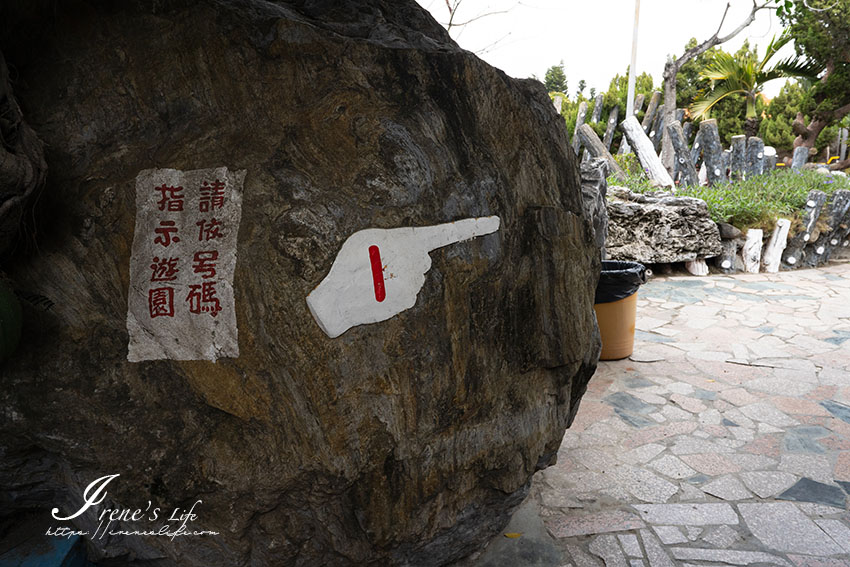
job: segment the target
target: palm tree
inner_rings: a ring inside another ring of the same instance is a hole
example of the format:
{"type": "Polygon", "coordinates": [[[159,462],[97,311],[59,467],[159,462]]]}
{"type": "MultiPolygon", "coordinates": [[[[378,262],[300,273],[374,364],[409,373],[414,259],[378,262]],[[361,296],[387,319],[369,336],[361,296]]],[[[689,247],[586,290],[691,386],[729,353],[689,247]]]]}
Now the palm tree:
{"type": "Polygon", "coordinates": [[[692,105],[690,111],[692,116],[705,119],[714,105],[724,98],[734,95],[744,95],[746,99],[746,119],[745,132],[749,137],[758,133],[758,118],[756,110],[756,99],[767,82],[779,78],[796,78],[813,81],[824,68],[818,63],[795,56],[789,57],[768,68],[768,63],[780,49],[791,41],[792,37],[788,33],[784,33],[772,39],[761,61],[757,61],[754,55],[746,53],[732,55],[719,50],[701,73],[701,78],[712,80],[712,89],[692,105]]]}

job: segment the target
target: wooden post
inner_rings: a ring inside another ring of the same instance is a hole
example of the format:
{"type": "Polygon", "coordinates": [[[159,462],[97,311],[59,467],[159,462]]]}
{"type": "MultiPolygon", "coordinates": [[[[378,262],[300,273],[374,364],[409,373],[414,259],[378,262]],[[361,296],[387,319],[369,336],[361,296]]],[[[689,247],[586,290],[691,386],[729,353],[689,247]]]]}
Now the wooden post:
{"type": "Polygon", "coordinates": [[[799,146],[794,149],[791,168],[799,171],[808,160],[809,148],[803,146],[799,146]]]}
{"type": "Polygon", "coordinates": [[[813,190],[808,193],[806,205],[804,209],[803,222],[804,227],[802,231],[794,235],[789,242],[782,257],[783,265],[789,268],[797,268],[803,265],[803,252],[805,247],[809,243],[821,210],[826,201],[826,195],[823,191],[813,190]]]}
{"type": "Polygon", "coordinates": [[[738,248],[738,240],[734,239],[721,241],[721,252],[719,256],[715,257],[715,265],[725,273],[732,273],[736,271],[735,261],[736,259],[738,248]]]}
{"type": "Polygon", "coordinates": [[[660,91],[654,91],[652,95],[641,125],[645,133],[649,135],[656,117],[656,114],[662,95],[660,91]]]}
{"type": "Polygon", "coordinates": [[[776,169],[777,160],[777,153],[774,147],[770,146],[765,146],[764,151],[764,172],[769,173],[776,169]]]}
{"type": "Polygon", "coordinates": [[[691,150],[691,159],[692,163],[695,167],[699,162],[699,158],[701,154],[702,150],[702,138],[699,130],[698,130],[693,143],[691,150]]]}
{"type": "Polygon", "coordinates": [[[619,115],[619,107],[618,105],[613,108],[609,114],[607,129],[604,135],[603,144],[606,150],[610,151],[619,115]]]}
{"type": "Polygon", "coordinates": [[[730,179],[733,181],[739,181],[743,179],[744,175],[746,160],[746,135],[735,135],[731,139],[730,179]]]}
{"type": "Polygon", "coordinates": [[[595,102],[593,112],[592,111],[591,123],[596,123],[600,121],[602,111],[603,103],[603,95],[598,93],[595,98],[595,102]]]}
{"type": "Polygon", "coordinates": [[[663,166],[651,142],[644,132],[636,117],[630,116],[619,125],[623,131],[628,142],[633,148],[643,168],[647,170],[649,178],[664,187],[673,187],[674,183],[668,172],[663,166]]]}
{"type": "Polygon", "coordinates": [[[685,138],[686,144],[689,140],[693,130],[693,123],[692,121],[688,121],[683,124],[683,130],[685,138]]]}
{"type": "Polygon", "coordinates": [[[564,97],[564,95],[559,93],[559,94],[554,95],[553,99],[553,103],[557,113],[561,114],[564,97]]]}
{"type": "Polygon", "coordinates": [[[747,155],[747,165],[746,176],[750,178],[764,173],[764,143],[762,139],[757,137],[750,137],[747,141],[747,147],[746,151],[747,155]]]}
{"type": "MultiPolygon", "coordinates": [[[[637,115],[638,112],[642,109],[645,98],[645,94],[638,94],[635,99],[633,109],[633,115],[637,115]]],[[[632,151],[627,140],[624,136],[621,141],[619,149],[617,154],[626,154],[632,151]]]]}
{"type": "Polygon", "coordinates": [[[699,184],[697,172],[691,160],[690,153],[683,132],[683,128],[679,122],[675,122],[667,127],[675,152],[677,167],[680,173],[680,186],[695,186],[699,184]]]}
{"type": "Polygon", "coordinates": [[[664,117],[662,112],[658,112],[649,135],[657,154],[659,152],[663,136],[664,117]]]}
{"type": "Polygon", "coordinates": [[[708,184],[712,185],[726,181],[726,174],[723,168],[722,151],[723,152],[716,119],[708,119],[701,122],[699,127],[703,149],[704,162],[706,163],[708,184]]]}
{"type": "Polygon", "coordinates": [[[685,266],[686,270],[693,275],[698,276],[706,276],[710,273],[705,259],[699,258],[692,261],[686,261],[685,266]]]}
{"type": "Polygon", "coordinates": [[[731,163],[731,150],[727,149],[723,149],[722,155],[723,171],[728,173],[731,163]]]}
{"type": "Polygon", "coordinates": [[[765,246],[763,254],[765,269],[766,273],[778,273],[783,253],[787,244],[787,237],[791,222],[787,219],[778,219],[768,244],[765,246]]]}
{"type": "Polygon", "coordinates": [[[782,261],[782,255],[788,242],[788,229],[791,228],[791,222],[787,219],[778,219],[771,235],[770,240],[764,248],[764,252],[762,256],[764,259],[764,271],[770,274],[774,274],[779,271],[779,265],[782,261]]]}
{"type": "Polygon", "coordinates": [[[578,129],[581,125],[585,123],[587,112],[588,106],[586,101],[582,101],[579,107],[578,112],[572,143],[572,146],[577,157],[579,152],[580,146],[580,140],[578,134],[578,129]]]}
{"type": "Polygon", "coordinates": [[[745,271],[749,273],[759,273],[761,254],[763,243],[763,231],[760,229],[748,229],[746,235],[746,241],[742,250],[742,255],[745,271]]]}
{"type": "Polygon", "coordinates": [[[842,189],[833,193],[828,221],[830,229],[823,232],[812,246],[814,253],[806,256],[806,263],[811,266],[826,263],[829,259],[834,249],[840,246],[843,241],[842,237],[845,229],[850,230],[850,191],[842,189]]]}
{"type": "Polygon", "coordinates": [[[583,145],[589,155],[594,158],[602,158],[607,161],[609,172],[614,175],[621,181],[626,181],[625,173],[612,156],[604,146],[591,126],[587,124],[584,124],[579,127],[577,134],[580,138],[583,145]]]}

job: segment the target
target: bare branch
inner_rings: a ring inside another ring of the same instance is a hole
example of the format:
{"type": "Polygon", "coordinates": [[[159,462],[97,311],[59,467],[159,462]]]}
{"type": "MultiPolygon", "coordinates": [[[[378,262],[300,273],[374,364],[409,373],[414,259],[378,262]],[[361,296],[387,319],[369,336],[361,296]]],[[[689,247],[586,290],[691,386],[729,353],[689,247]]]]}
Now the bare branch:
{"type": "Polygon", "coordinates": [[[507,13],[510,11],[508,10],[502,10],[500,11],[496,11],[484,13],[470,19],[464,22],[451,24],[452,26],[457,27],[464,26],[475,21],[485,17],[495,15],[507,13]]]}

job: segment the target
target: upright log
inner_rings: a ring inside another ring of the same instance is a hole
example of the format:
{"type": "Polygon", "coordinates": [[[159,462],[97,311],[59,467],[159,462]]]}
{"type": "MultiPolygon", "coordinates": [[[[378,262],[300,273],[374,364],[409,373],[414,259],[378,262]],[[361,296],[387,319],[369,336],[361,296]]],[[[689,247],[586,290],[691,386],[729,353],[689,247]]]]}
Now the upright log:
{"type": "Polygon", "coordinates": [[[637,94],[634,101],[633,110],[633,114],[636,115],[642,109],[645,98],[645,94],[637,94]]]}
{"type": "Polygon", "coordinates": [[[751,137],[747,139],[747,163],[746,176],[749,178],[764,174],[764,143],[762,139],[757,137],[751,137]]]}
{"type": "Polygon", "coordinates": [[[648,174],[649,178],[664,187],[672,187],[674,183],[670,175],[664,167],[651,142],[646,135],[636,117],[630,116],[619,125],[623,131],[628,142],[635,152],[641,164],[648,174]]]}
{"type": "Polygon", "coordinates": [[[610,151],[610,150],[619,116],[619,104],[610,111],[606,131],[603,138],[603,144],[606,150],[610,151]]]}
{"type": "Polygon", "coordinates": [[[688,142],[693,131],[693,123],[692,121],[688,121],[684,123],[683,124],[683,130],[685,138],[685,141],[688,142]]]}
{"type": "Polygon", "coordinates": [[[699,258],[694,260],[685,262],[685,267],[687,271],[693,275],[698,276],[705,276],[709,275],[709,271],[708,266],[704,258],[699,258]]]}
{"type": "MultiPolygon", "coordinates": [[[[834,249],[841,246],[843,239],[843,235],[846,230],[850,230],[850,191],[842,189],[833,193],[832,198],[828,223],[830,228],[828,231],[824,231],[814,244],[814,253],[812,257],[817,259],[817,264],[827,263],[834,249]]],[[[808,265],[809,261],[808,254],[806,258],[808,265]]]]}
{"type": "Polygon", "coordinates": [[[809,152],[809,148],[804,146],[799,146],[794,149],[791,168],[796,170],[800,170],[805,164],[808,160],[809,152]]]}
{"type": "Polygon", "coordinates": [[[677,168],[680,174],[680,186],[694,186],[699,184],[697,172],[691,160],[690,153],[684,135],[682,126],[679,122],[675,122],[667,127],[668,132],[672,141],[676,157],[676,162],[677,168]]]}
{"type": "Polygon", "coordinates": [[[776,169],[777,161],[777,153],[775,148],[771,146],[765,146],[764,151],[764,172],[769,173],[776,169]]]}
{"type": "MultiPolygon", "coordinates": [[[[699,163],[699,159],[702,152],[702,138],[698,129],[691,150],[691,159],[692,163],[695,167],[699,163]]],[[[689,126],[693,123],[688,123],[689,126]]]]}
{"type": "Polygon", "coordinates": [[[731,138],[730,180],[735,181],[740,181],[744,176],[746,161],[746,135],[736,135],[731,138]]]}
{"type": "Polygon", "coordinates": [[[663,135],[664,117],[662,112],[658,112],[649,135],[657,154],[660,150],[663,135]]]}
{"type": "Polygon", "coordinates": [[[804,209],[803,222],[803,230],[794,235],[789,242],[782,257],[783,265],[792,269],[804,265],[803,260],[803,252],[806,246],[811,240],[812,233],[814,232],[816,223],[827,198],[825,192],[814,190],[808,193],[806,205],[804,209]]]}
{"type": "Polygon", "coordinates": [[[742,255],[745,271],[749,273],[759,273],[762,248],[763,244],[763,231],[760,229],[748,229],[746,235],[746,240],[742,249],[742,255]]]}
{"type": "Polygon", "coordinates": [[[621,181],[627,180],[623,170],[608,151],[591,126],[587,124],[584,124],[579,127],[577,134],[580,138],[581,143],[591,158],[602,158],[606,160],[609,172],[614,175],[621,181]]]}
{"type": "MultiPolygon", "coordinates": [[[[645,100],[645,94],[638,94],[635,99],[633,107],[633,115],[637,115],[642,108],[645,100]]],[[[626,154],[632,151],[627,140],[624,136],[621,141],[619,149],[617,154],[626,154]]]]}
{"type": "Polygon", "coordinates": [[[558,114],[561,114],[564,98],[563,94],[558,93],[554,95],[553,100],[553,104],[558,114]]]}
{"type": "Polygon", "coordinates": [[[660,91],[654,91],[651,97],[641,125],[647,135],[649,135],[653,126],[660,101],[662,95],[660,91]]]}
{"type": "Polygon", "coordinates": [[[723,150],[718,130],[717,121],[714,119],[709,119],[701,122],[699,127],[704,159],[706,165],[708,184],[712,185],[726,181],[726,176],[723,164],[723,150]]]}
{"type": "Polygon", "coordinates": [[[720,255],[714,257],[715,265],[725,273],[731,273],[735,272],[735,263],[740,241],[736,239],[731,239],[729,240],[722,240],[721,245],[722,249],[720,255]]]}
{"type": "Polygon", "coordinates": [[[765,272],[770,273],[777,273],[781,264],[782,256],[787,244],[787,238],[790,226],[790,220],[786,219],[778,219],[769,241],[765,247],[762,255],[764,260],[765,272]]]}
{"type": "Polygon", "coordinates": [[[601,117],[602,110],[603,104],[603,94],[597,94],[595,98],[594,108],[592,113],[591,122],[595,124],[600,121],[601,117]]]}
{"type": "Polygon", "coordinates": [[[577,118],[573,137],[572,144],[573,149],[577,156],[580,148],[580,139],[578,135],[578,130],[581,125],[584,124],[586,119],[588,106],[586,101],[582,101],[579,106],[577,118]]]}

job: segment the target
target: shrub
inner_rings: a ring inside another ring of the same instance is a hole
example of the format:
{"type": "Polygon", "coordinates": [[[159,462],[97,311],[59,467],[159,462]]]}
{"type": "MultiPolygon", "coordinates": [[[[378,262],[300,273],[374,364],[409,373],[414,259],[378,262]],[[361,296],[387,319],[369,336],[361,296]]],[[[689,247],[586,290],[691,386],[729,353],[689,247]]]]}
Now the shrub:
{"type": "MultiPolygon", "coordinates": [[[[810,190],[821,190],[829,196],[839,189],[850,189],[850,180],[845,177],[824,174],[811,170],[796,171],[783,169],[742,181],[708,186],[685,187],[677,189],[676,194],[680,196],[692,196],[706,201],[711,219],[717,222],[727,222],[742,230],[749,228],[760,228],[768,231],[772,230],[778,218],[789,218],[794,226],[799,224],[810,190]]],[[[608,184],[625,186],[634,192],[642,193],[656,191],[645,177],[629,174],[627,183],[620,182],[609,177],[608,184]]]]}

